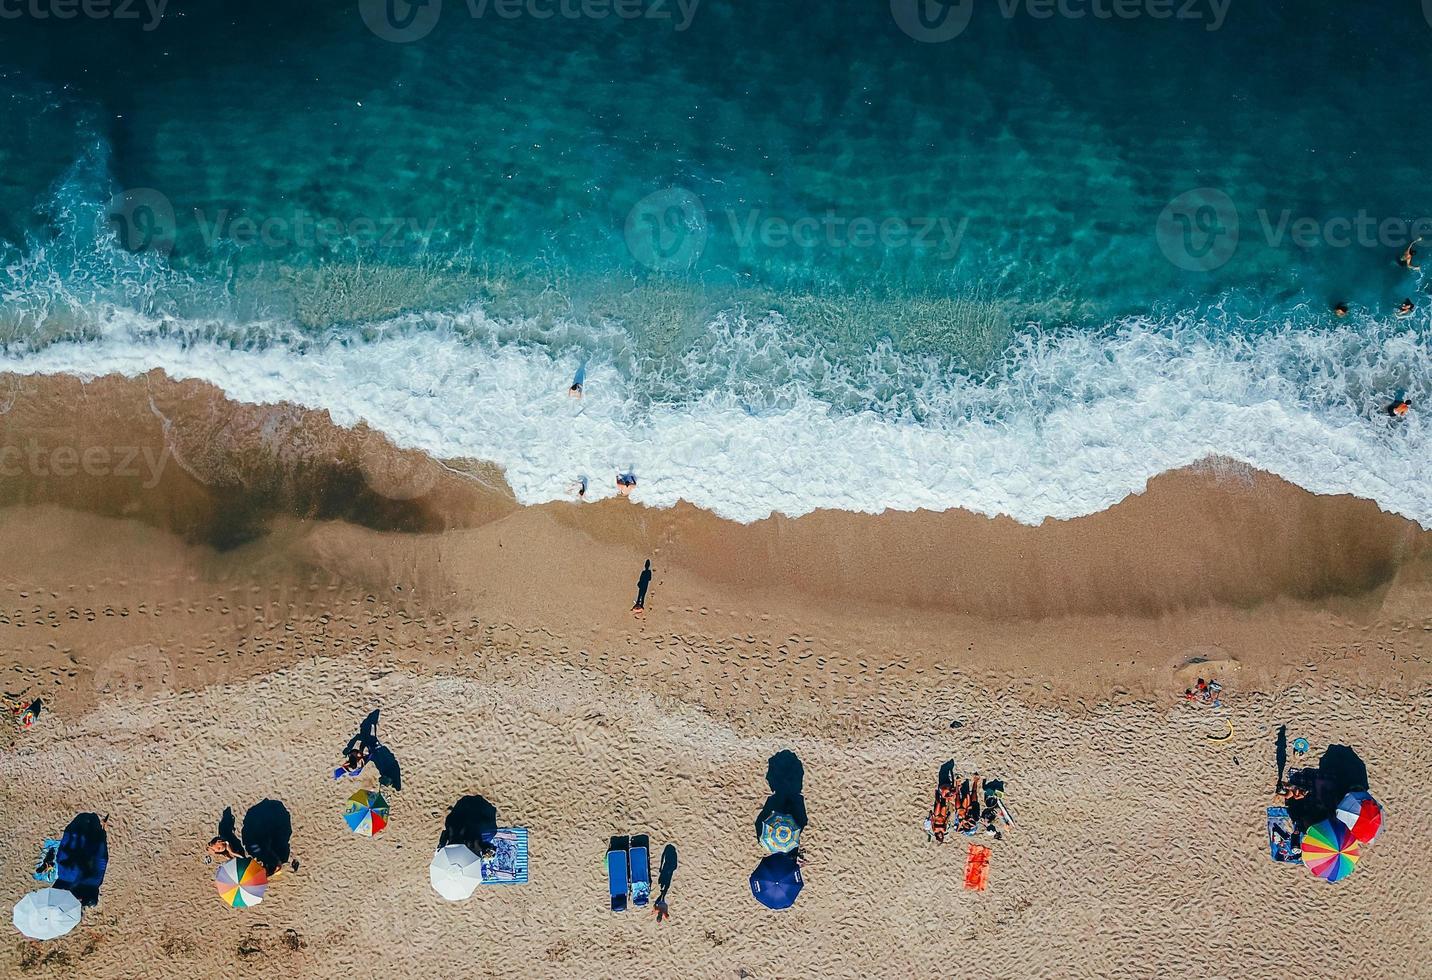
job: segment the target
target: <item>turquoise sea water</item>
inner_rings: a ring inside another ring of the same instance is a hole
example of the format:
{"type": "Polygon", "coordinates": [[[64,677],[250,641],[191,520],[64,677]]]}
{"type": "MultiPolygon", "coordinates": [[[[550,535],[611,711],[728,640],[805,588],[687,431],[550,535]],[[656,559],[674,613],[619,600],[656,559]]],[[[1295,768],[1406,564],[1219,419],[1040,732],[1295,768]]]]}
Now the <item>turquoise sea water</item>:
{"type": "Polygon", "coordinates": [[[1429,395],[1428,305],[1419,274],[1397,267],[1398,254],[1432,219],[1419,118],[1432,84],[1415,70],[1432,46],[1432,28],[1419,5],[1200,2],[1114,6],[1104,3],[696,3],[310,3],[287,6],[171,2],[160,19],[0,18],[1,330],[20,369],[94,371],[162,366],[217,382],[239,397],[297,397],[435,452],[496,457],[526,500],[559,495],[574,470],[644,467],[649,503],[684,496],[743,519],[776,510],[964,505],[1034,520],[1106,507],[1159,469],[1219,452],[1277,471],[1317,490],[1355,492],[1428,522],[1426,434],[1419,420],[1391,429],[1376,410],[1397,394],[1429,395]],[[595,382],[576,423],[559,392],[583,362],[595,382]]]}

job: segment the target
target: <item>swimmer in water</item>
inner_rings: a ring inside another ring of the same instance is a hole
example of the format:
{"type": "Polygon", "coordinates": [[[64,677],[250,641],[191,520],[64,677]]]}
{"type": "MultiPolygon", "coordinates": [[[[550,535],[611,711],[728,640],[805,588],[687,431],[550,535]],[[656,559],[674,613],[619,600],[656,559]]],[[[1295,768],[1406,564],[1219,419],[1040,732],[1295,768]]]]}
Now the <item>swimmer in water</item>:
{"type": "Polygon", "coordinates": [[[569,487],[569,492],[574,492],[579,500],[584,500],[588,489],[588,479],[586,475],[581,475],[576,482],[569,487]]]}
{"type": "Polygon", "coordinates": [[[619,493],[624,496],[629,497],[636,486],[637,482],[635,474],[631,470],[623,473],[619,473],[616,478],[616,483],[619,493]]]}
{"type": "Polygon", "coordinates": [[[579,367],[574,378],[573,382],[569,388],[568,395],[570,398],[579,399],[583,398],[583,386],[585,378],[585,361],[579,367]]]}
{"type": "Polygon", "coordinates": [[[1391,418],[1406,418],[1410,412],[1411,402],[1406,399],[1400,398],[1392,404],[1387,407],[1386,412],[1391,418]]]}
{"type": "Polygon", "coordinates": [[[1404,299],[1398,310],[1398,316],[1402,318],[1411,316],[1414,311],[1414,305],[1411,299],[1404,299]]]}
{"type": "Polygon", "coordinates": [[[1346,303],[1340,302],[1334,305],[1333,310],[1334,314],[1338,317],[1346,317],[1349,312],[1349,308],[1346,303]]]}
{"type": "Polygon", "coordinates": [[[1409,244],[1397,263],[1404,268],[1414,271],[1420,271],[1420,266],[1414,265],[1413,260],[1417,253],[1416,252],[1415,246],[1422,241],[1422,237],[1420,236],[1409,244]]]}

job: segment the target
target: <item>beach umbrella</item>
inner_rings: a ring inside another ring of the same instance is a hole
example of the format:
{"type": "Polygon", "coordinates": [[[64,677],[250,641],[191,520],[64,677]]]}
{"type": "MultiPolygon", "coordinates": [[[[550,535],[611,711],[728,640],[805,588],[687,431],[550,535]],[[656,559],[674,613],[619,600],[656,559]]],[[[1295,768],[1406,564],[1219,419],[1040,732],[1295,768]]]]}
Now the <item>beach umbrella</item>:
{"type": "Polygon", "coordinates": [[[799,844],[800,828],[792,816],[777,813],[769,816],[762,822],[760,840],[762,847],[771,853],[787,853],[796,849],[799,844]]]}
{"type": "Polygon", "coordinates": [[[437,850],[430,865],[430,881],[435,891],[449,901],[459,901],[469,898],[482,879],[481,861],[477,854],[465,845],[451,844],[437,850]]]}
{"type": "Polygon", "coordinates": [[[53,939],[67,933],[79,923],[81,916],[81,903],[71,892],[50,886],[25,895],[14,907],[12,921],[16,928],[27,937],[39,940],[53,939]]]}
{"type": "Polygon", "coordinates": [[[343,817],[348,826],[354,833],[371,837],[381,832],[388,824],[389,805],[381,793],[361,790],[349,797],[343,817]]]}
{"type": "Polygon", "coordinates": [[[1366,791],[1355,791],[1347,794],[1338,806],[1336,816],[1338,820],[1349,829],[1353,837],[1361,844],[1371,844],[1380,833],[1383,815],[1382,806],[1366,791]]]}
{"type": "Polygon", "coordinates": [[[763,859],[749,878],[752,894],[762,905],[774,910],[786,909],[793,905],[803,885],[803,879],[797,862],[791,854],[777,853],[763,859]]]}
{"type": "Polygon", "coordinates": [[[1359,844],[1347,827],[1337,820],[1326,820],[1306,830],[1302,840],[1302,861],[1315,876],[1329,882],[1336,882],[1350,876],[1359,857],[1359,844]]]}
{"type": "Polygon", "coordinates": [[[264,868],[257,860],[250,858],[236,858],[228,861],[217,870],[215,881],[217,890],[225,903],[234,908],[248,908],[261,902],[266,889],[268,877],[264,868]]]}

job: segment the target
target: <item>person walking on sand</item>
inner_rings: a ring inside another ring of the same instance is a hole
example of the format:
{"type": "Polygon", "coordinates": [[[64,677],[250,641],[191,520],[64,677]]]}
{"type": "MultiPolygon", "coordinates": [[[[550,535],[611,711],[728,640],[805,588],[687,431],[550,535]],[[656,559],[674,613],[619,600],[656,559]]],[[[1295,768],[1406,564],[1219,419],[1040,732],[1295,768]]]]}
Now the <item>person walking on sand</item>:
{"type": "Polygon", "coordinates": [[[647,559],[638,581],[638,593],[632,609],[633,614],[639,618],[644,616],[646,599],[652,576],[651,560],[647,559]]]}

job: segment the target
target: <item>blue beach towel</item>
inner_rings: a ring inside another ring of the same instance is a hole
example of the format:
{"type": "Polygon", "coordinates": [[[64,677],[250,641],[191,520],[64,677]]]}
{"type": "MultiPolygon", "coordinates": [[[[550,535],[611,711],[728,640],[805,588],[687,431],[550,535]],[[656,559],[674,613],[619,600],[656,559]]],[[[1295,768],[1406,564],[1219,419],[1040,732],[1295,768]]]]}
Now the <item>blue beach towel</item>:
{"type": "Polygon", "coordinates": [[[483,841],[496,849],[494,856],[482,858],[482,883],[486,885],[525,884],[529,879],[528,854],[528,828],[499,828],[499,830],[482,834],[483,841]]]}
{"type": "Polygon", "coordinates": [[[33,876],[34,881],[51,884],[57,879],[57,856],[61,840],[54,838],[46,838],[43,843],[41,854],[36,866],[37,869],[33,876]],[[38,870],[46,864],[48,859],[49,869],[43,872],[38,870]]]}
{"type": "Polygon", "coordinates": [[[1300,837],[1297,833],[1288,810],[1284,807],[1268,807],[1267,812],[1267,832],[1271,859],[1278,863],[1301,863],[1300,837]]]}

